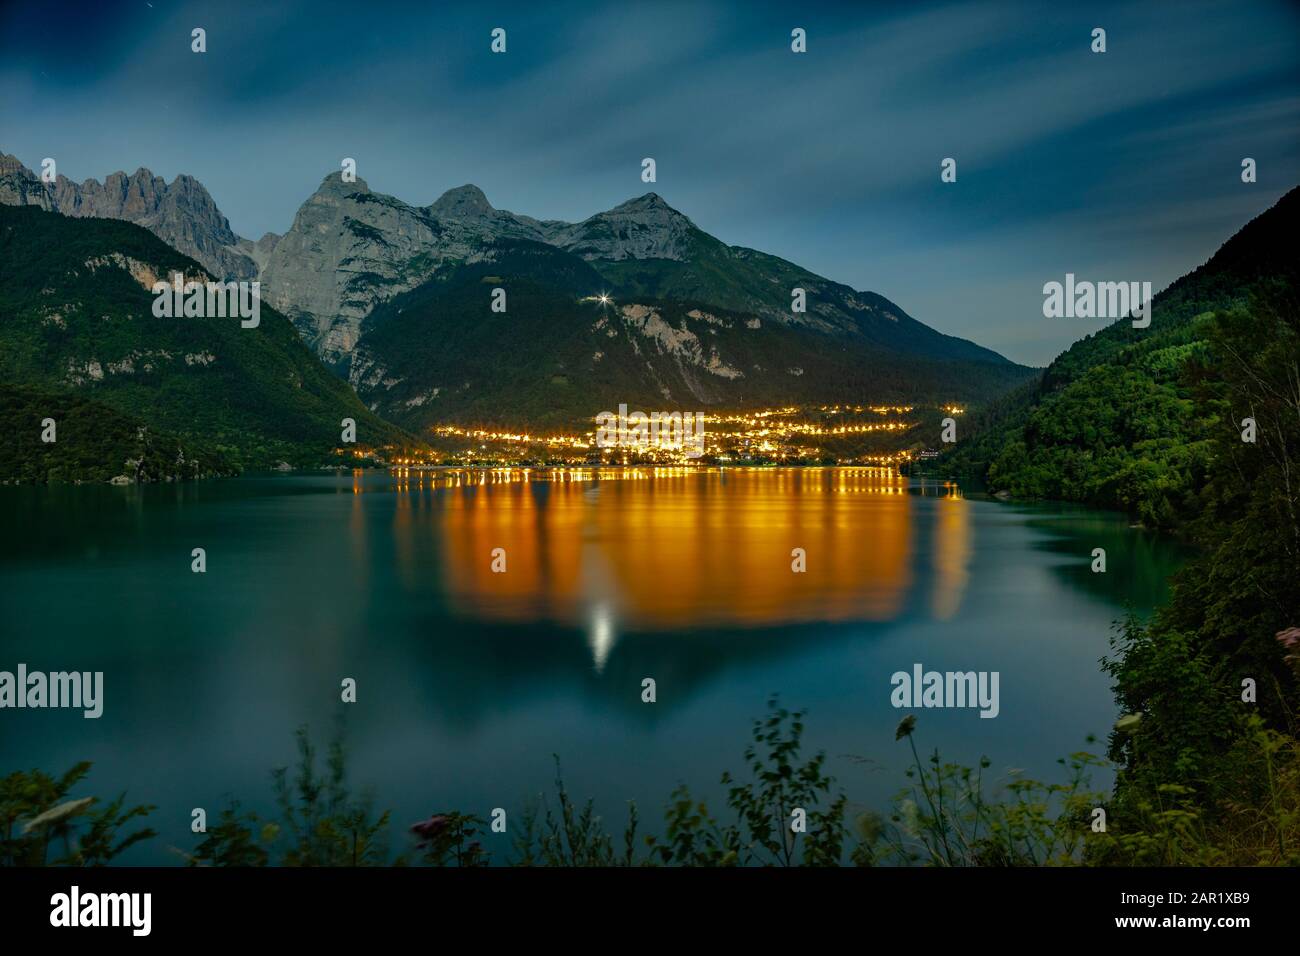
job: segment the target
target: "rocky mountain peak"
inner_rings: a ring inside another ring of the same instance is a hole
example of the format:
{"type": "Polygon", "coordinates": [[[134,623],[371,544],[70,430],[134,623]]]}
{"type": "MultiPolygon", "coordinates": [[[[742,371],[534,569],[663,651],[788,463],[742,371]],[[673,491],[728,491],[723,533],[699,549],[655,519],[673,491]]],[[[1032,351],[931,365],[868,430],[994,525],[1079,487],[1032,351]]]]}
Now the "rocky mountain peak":
{"type": "Polygon", "coordinates": [[[340,196],[356,193],[367,193],[371,191],[365,180],[358,176],[353,182],[344,182],[342,171],[334,171],[327,175],[316,190],[317,194],[325,193],[340,196]]]}
{"type": "Polygon", "coordinates": [[[688,258],[690,244],[697,230],[690,219],[670,206],[657,193],[649,192],[571,226],[554,230],[552,242],[589,260],[662,259],[682,260],[688,258]]]}
{"type": "Polygon", "coordinates": [[[0,175],[7,175],[16,174],[34,178],[34,174],[17,159],[17,157],[4,153],[0,153],[0,175]]]}
{"type": "Polygon", "coordinates": [[[616,206],[613,210],[634,210],[638,209],[655,210],[665,210],[676,213],[677,211],[670,206],[660,195],[652,191],[641,196],[632,198],[616,206]]]}
{"type": "Polygon", "coordinates": [[[108,174],[102,182],[90,178],[79,184],[60,174],[52,185],[45,185],[14,157],[0,153],[0,203],[12,205],[33,205],[68,216],[121,219],[143,226],[176,249],[195,259],[214,275],[224,278],[251,278],[257,274],[253,260],[235,248],[240,241],[204,186],[195,177],[180,173],[171,184],[142,166],[129,175],[121,170],[108,174]]]}
{"type": "Polygon", "coordinates": [[[481,217],[490,215],[495,211],[480,188],[472,184],[466,184],[447,191],[428,208],[433,215],[441,217],[454,218],[481,217]]]}

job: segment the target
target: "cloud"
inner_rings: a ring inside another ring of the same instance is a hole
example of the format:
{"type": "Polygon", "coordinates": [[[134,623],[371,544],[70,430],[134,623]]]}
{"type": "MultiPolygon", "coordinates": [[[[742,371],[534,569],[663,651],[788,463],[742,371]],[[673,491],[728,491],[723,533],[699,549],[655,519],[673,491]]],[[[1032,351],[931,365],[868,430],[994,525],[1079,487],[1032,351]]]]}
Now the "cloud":
{"type": "Polygon", "coordinates": [[[204,181],[238,232],[284,231],[302,200],[344,156],[354,157],[371,187],[420,204],[467,180],[482,186],[495,205],[542,218],[580,219],[641,192],[640,158],[656,157],[659,193],[727,242],[765,249],[857,288],[872,288],[934,326],[997,347],[1009,321],[1022,321],[1024,348],[1005,340],[1020,359],[1044,363],[1071,333],[1044,337],[1018,297],[1045,264],[1071,263],[1077,274],[1120,265],[1139,274],[1191,268],[1181,259],[1210,249],[1300,178],[1300,14],[1286,4],[1205,2],[1174,5],[1105,4],[1087,11],[1019,4],[794,7],[736,2],[476,6],[356,4],[131,5],[81,21],[59,4],[0,13],[0,122],[8,149],[30,163],[55,154],[67,175],[82,178],[143,165],[168,178],[185,171],[204,181]],[[1236,175],[1242,154],[1260,161],[1261,183],[1246,191],[1236,175]],[[794,24],[808,29],[809,53],[791,54],[788,33],[794,24]],[[493,26],[507,28],[509,53],[495,56],[487,48],[493,26]],[[939,183],[939,161],[950,155],[958,160],[958,184],[939,183]],[[208,29],[208,54],[189,52],[189,29],[208,29]],[[1108,53],[1089,52],[1090,30],[1108,29],[1108,53]]]}

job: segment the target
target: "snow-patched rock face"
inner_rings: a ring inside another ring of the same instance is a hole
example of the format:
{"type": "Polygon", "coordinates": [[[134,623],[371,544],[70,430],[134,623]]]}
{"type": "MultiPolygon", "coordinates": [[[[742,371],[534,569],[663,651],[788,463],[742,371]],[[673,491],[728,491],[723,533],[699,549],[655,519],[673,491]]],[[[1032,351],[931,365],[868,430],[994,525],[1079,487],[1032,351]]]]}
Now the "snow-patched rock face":
{"type": "Polygon", "coordinates": [[[588,260],[662,259],[683,260],[688,257],[695,227],[688,218],[671,207],[655,193],[649,193],[572,225],[554,227],[548,230],[547,241],[588,260]]]}
{"type": "MultiPolygon", "coordinates": [[[[639,304],[628,304],[621,307],[621,313],[628,326],[650,341],[659,354],[672,357],[682,365],[695,367],[725,379],[743,378],[743,372],[730,366],[721,359],[716,346],[705,346],[696,334],[684,326],[675,328],[662,318],[657,309],[639,304]]],[[[633,340],[634,347],[640,354],[640,346],[633,340]]]]}
{"type": "Polygon", "coordinates": [[[152,264],[142,262],[119,252],[114,252],[109,255],[89,258],[84,263],[85,267],[93,272],[105,266],[112,266],[125,270],[145,291],[151,291],[154,285],[161,278],[152,264]]]}
{"type": "Polygon", "coordinates": [[[176,367],[182,362],[188,367],[208,367],[218,362],[217,356],[213,352],[206,350],[178,355],[166,349],[132,349],[115,361],[101,360],[92,356],[83,360],[69,359],[63,379],[64,383],[71,386],[81,386],[119,376],[130,376],[140,373],[150,373],[161,368],[176,367]]]}

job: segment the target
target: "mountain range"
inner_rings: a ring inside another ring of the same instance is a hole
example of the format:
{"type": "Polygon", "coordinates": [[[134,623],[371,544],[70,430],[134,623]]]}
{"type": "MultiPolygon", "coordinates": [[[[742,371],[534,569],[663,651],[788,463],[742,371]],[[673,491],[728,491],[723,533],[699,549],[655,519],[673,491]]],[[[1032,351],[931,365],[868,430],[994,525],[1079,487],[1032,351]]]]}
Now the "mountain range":
{"type": "Polygon", "coordinates": [[[1035,374],[991,351],[927,327],[884,297],[828,280],[779,258],[717,240],[652,192],[576,223],[536,219],[495,208],[475,185],[452,188],[428,206],[414,206],[331,172],[303,204],[284,235],[269,233],[256,242],[238,237],[198,180],[180,175],[169,185],[145,169],[76,184],[60,176],[48,186],[12,156],[0,156],[0,204],[36,206],[68,216],[127,219],[144,227],[219,278],[260,280],[263,300],[288,317],[324,363],[350,382],[367,406],[391,421],[417,430],[434,421],[470,420],[524,425],[587,422],[606,406],[626,402],[685,408],[853,401],[984,401],[1035,374]],[[506,289],[506,313],[491,312],[488,304],[493,288],[506,289]],[[796,287],[806,294],[806,312],[791,311],[796,287]]]}
{"type": "MultiPolygon", "coordinates": [[[[1215,311],[1240,307],[1267,284],[1294,287],[1297,266],[1286,252],[1300,202],[1296,190],[1239,232],[1211,260],[1156,296],[1154,327],[1139,331],[1123,320],[1080,341],[1039,374],[970,342],[934,331],[882,296],[826,280],[783,259],[715,239],[653,192],[573,224],[497,210],[474,185],[455,187],[427,206],[413,206],[332,172],[300,208],[288,232],[252,241],[237,236],[201,183],[185,175],[168,183],[144,169],[75,184],[62,177],[47,185],[11,155],[0,159],[0,344],[0,402],[22,418],[55,406],[82,410],[140,474],[195,473],[311,459],[336,446],[340,419],[355,418],[368,445],[408,443],[437,423],[573,427],[619,405],[689,410],[842,402],[958,402],[975,406],[950,466],[973,470],[1012,494],[1071,498],[1130,508],[1157,525],[1187,507],[1169,496],[1192,494],[1207,464],[1183,377],[1204,352],[1204,333],[1215,311]],[[171,272],[262,282],[263,327],[252,335],[237,326],[151,318],[149,283],[171,272]],[[791,311],[795,288],[805,290],[807,311],[791,311]]],[[[64,451],[22,449],[16,457],[52,462],[64,451]]],[[[55,469],[79,475],[90,465],[72,455],[55,469]]]]}

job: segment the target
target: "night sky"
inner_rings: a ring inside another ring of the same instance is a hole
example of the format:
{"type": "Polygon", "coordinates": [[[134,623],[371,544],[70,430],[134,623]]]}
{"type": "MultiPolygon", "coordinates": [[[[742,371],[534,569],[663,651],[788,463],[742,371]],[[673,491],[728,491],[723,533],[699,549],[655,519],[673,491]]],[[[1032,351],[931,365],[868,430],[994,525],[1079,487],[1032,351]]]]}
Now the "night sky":
{"type": "Polygon", "coordinates": [[[1204,261],[1226,238],[1300,181],[1300,6],[1279,3],[1023,4],[565,4],[193,3],[0,5],[0,147],[36,170],[47,155],[75,181],[144,166],[169,180],[184,171],[202,180],[241,236],[285,231],[302,201],[349,155],[371,188],[421,206],[466,181],[481,186],[495,206],[540,218],[578,220],[651,189],[723,241],[779,254],[822,275],[887,296],[920,320],[1029,364],[1043,364],[1101,321],[1042,317],[1042,284],[1071,272],[1087,280],[1150,280],[1157,290],[1204,261]],[[1258,183],[1242,184],[1239,164],[1247,156],[1258,160],[1258,183]],[[640,162],[649,155],[657,161],[658,183],[641,183],[640,162]],[[490,31],[506,28],[508,53],[490,53],[490,31]],[[207,54],[190,52],[190,30],[207,29],[207,54]],[[808,30],[808,53],[789,50],[794,26],[808,30]],[[1091,53],[1091,30],[1106,28],[1108,53],[1091,53]],[[957,183],[940,183],[940,161],[958,161],[957,183]]]}

